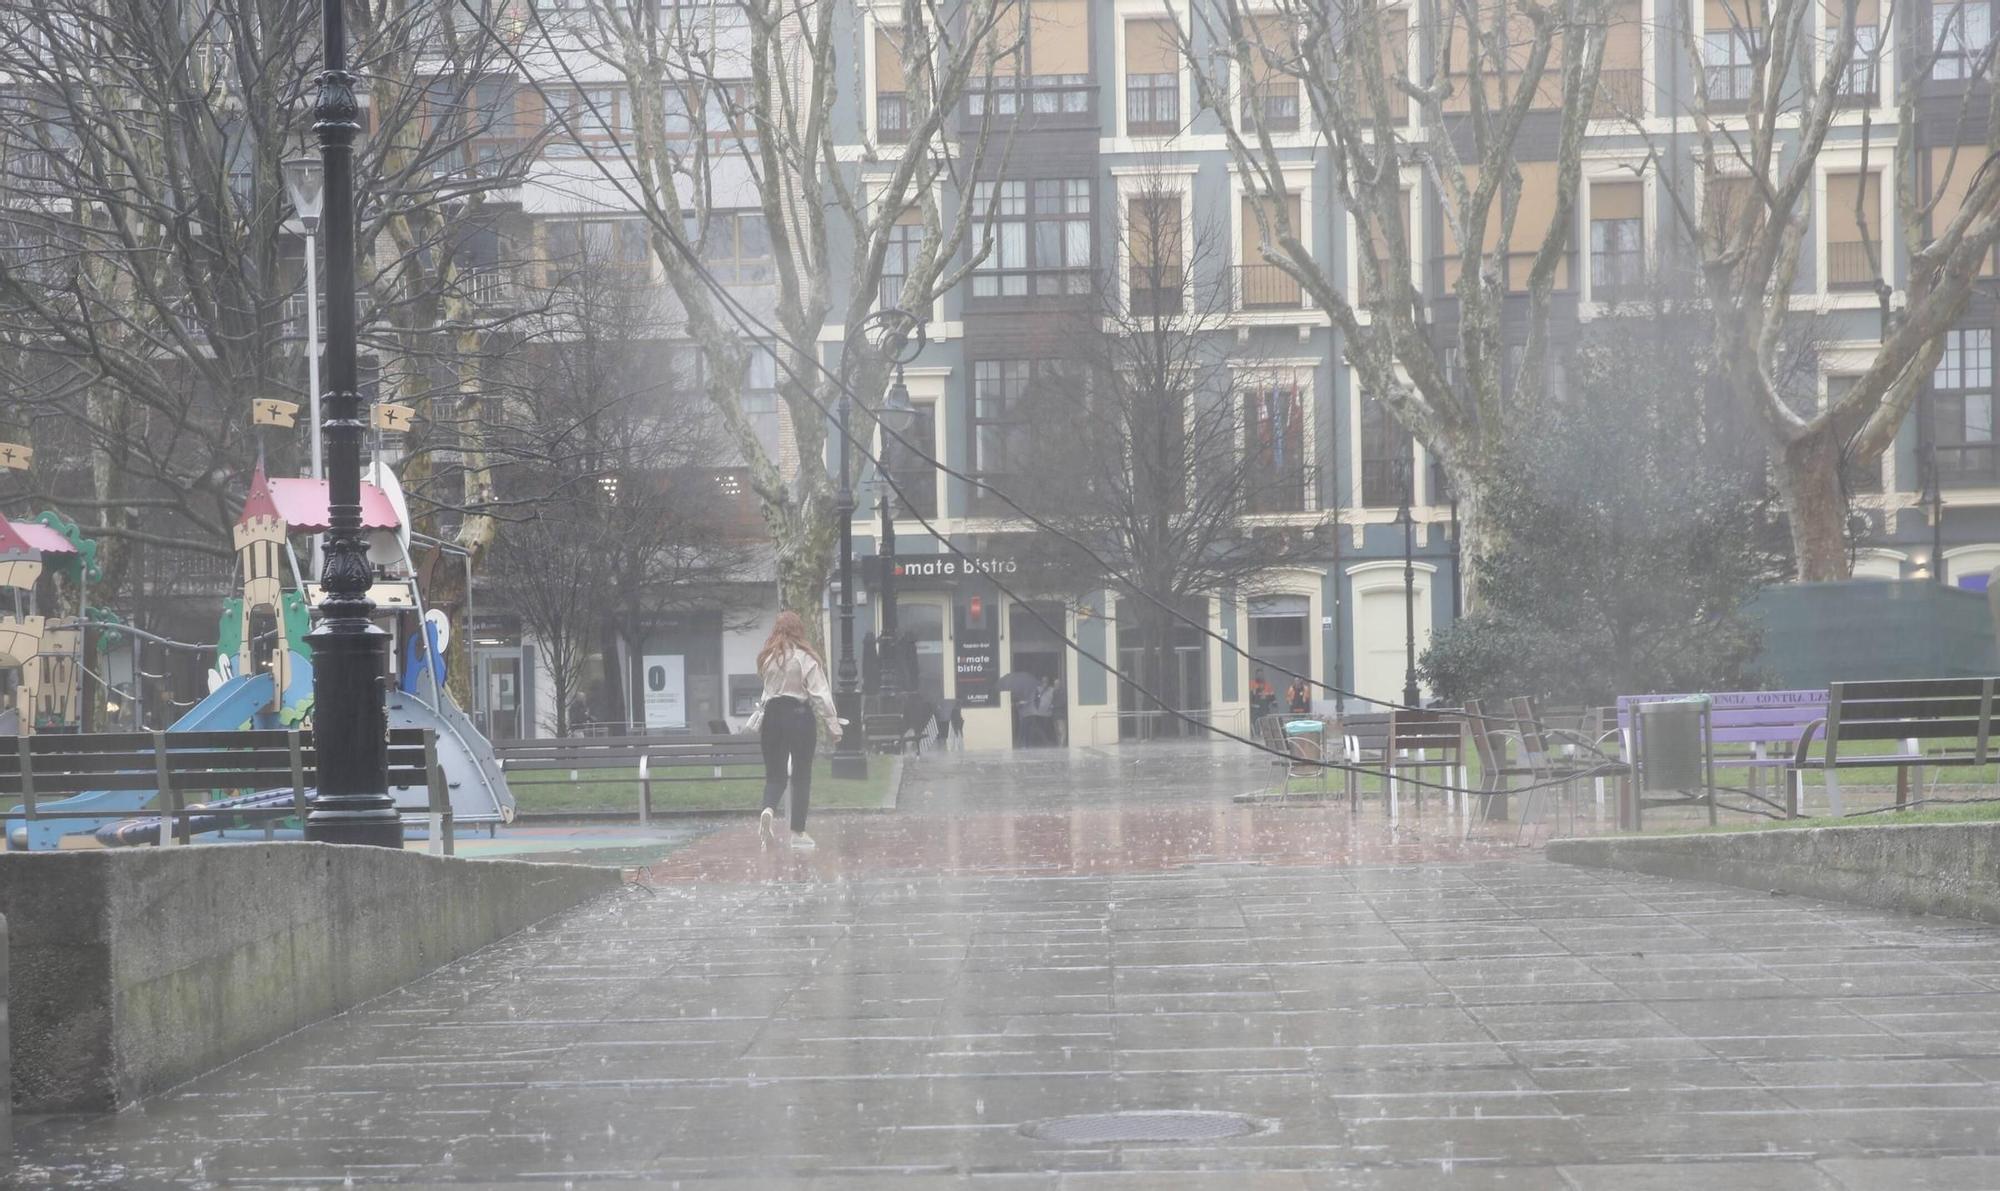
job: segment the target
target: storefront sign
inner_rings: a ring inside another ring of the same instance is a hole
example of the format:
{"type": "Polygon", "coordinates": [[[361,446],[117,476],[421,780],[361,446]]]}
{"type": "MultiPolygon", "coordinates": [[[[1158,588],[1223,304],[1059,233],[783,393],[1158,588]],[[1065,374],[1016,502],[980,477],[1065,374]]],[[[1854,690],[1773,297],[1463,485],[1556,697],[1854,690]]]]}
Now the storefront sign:
{"type": "Polygon", "coordinates": [[[983,708],[998,706],[997,636],[989,619],[984,615],[983,596],[972,595],[960,602],[956,641],[956,694],[960,707],[983,708]]]}
{"type": "Polygon", "coordinates": [[[957,555],[938,555],[934,556],[899,557],[894,560],[894,575],[900,579],[950,579],[982,575],[1011,575],[1019,573],[1019,565],[1016,559],[1009,557],[961,557],[957,555]]]}
{"type": "Polygon", "coordinates": [[[685,655],[646,655],[643,659],[643,707],[645,723],[648,728],[683,728],[687,726],[685,696],[685,655]]]}

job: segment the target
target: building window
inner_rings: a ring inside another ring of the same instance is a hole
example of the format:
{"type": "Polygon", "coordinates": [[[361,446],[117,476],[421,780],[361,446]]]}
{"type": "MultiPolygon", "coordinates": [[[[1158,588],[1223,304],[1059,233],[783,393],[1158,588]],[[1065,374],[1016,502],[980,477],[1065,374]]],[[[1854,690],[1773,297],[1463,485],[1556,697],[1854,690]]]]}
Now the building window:
{"type": "MultiPolygon", "coordinates": [[[[1878,93],[1879,51],[1879,28],[1873,23],[1872,6],[1863,5],[1863,11],[1857,13],[1857,22],[1854,29],[1854,45],[1853,56],[1841,81],[1841,96],[1850,100],[1873,100],[1878,93]],[[1872,23],[1861,23],[1865,19],[1872,23]]],[[[1829,15],[1830,35],[1838,37],[1838,16],[1829,15]]]]}
{"type": "Polygon", "coordinates": [[[548,260],[580,267],[610,266],[636,270],[643,269],[649,261],[646,225],[638,219],[601,220],[555,220],[547,224],[548,260]]]}
{"type": "Polygon", "coordinates": [[[1183,309],[1185,279],[1182,251],[1182,220],[1180,195],[1153,191],[1129,199],[1126,233],[1130,272],[1130,312],[1137,317],[1179,314],[1183,309]]]}
{"type": "Polygon", "coordinates": [[[1931,11],[1934,56],[1930,77],[1939,81],[1962,80],[1977,77],[1984,69],[1991,38],[1991,13],[1989,0],[1934,0],[1931,11]]]}
{"type": "Polygon", "coordinates": [[[629,134],[631,116],[628,98],[619,91],[609,88],[576,88],[550,87],[544,93],[551,135],[545,152],[548,157],[577,157],[608,150],[613,146],[618,134],[629,134]]]}
{"type": "MultiPolygon", "coordinates": [[[[1092,191],[1089,179],[1043,179],[1032,181],[981,182],[975,188],[974,205],[980,215],[991,215],[992,249],[974,270],[973,297],[989,297],[1088,293],[1091,285],[1092,225],[1092,191]]],[[[983,221],[973,225],[973,243],[984,245],[989,224],[983,221]]]]}
{"type": "Polygon", "coordinates": [[[1590,237],[1592,296],[1597,302],[1614,302],[1631,297],[1642,283],[1645,269],[1642,214],[1643,188],[1640,182],[1595,183],[1590,190],[1591,212],[1590,237]]]}
{"type": "Polygon", "coordinates": [[[1373,508],[1396,508],[1404,499],[1412,477],[1413,439],[1395,420],[1384,401],[1373,397],[1363,397],[1360,440],[1362,456],[1361,494],[1363,506],[1373,508]]]}
{"type": "Polygon", "coordinates": [[[1708,0],[1705,9],[1703,60],[1709,101],[1716,103],[1740,103],[1749,101],[1754,81],[1756,58],[1766,36],[1753,6],[1746,0],[1708,0]]]}
{"type": "Polygon", "coordinates": [[[772,348],[758,345],[751,352],[742,387],[741,409],[752,425],[758,442],[768,460],[775,462],[780,454],[781,420],[777,361],[772,348]]]}
{"type": "Polygon", "coordinates": [[[758,137],[752,113],[752,92],[750,83],[741,81],[711,81],[697,84],[670,84],[663,95],[665,136],[674,141],[691,140],[697,136],[704,137],[711,152],[756,152],[758,137]]]}
{"type": "Polygon", "coordinates": [[[1085,0],[1017,0],[1014,4],[1002,6],[991,43],[995,50],[984,84],[967,90],[967,114],[975,118],[1032,114],[1041,116],[1090,114],[1095,90],[1090,77],[1090,45],[1088,7],[1085,0]]]}
{"type": "Polygon", "coordinates": [[[1946,333],[1944,351],[1933,374],[1934,430],[1940,483],[1989,485],[2000,481],[2000,467],[1996,467],[1994,443],[1992,368],[1992,330],[1988,328],[1955,329],[1946,333]]]}
{"type": "Polygon", "coordinates": [[[1602,68],[1599,73],[1593,116],[1599,119],[1636,118],[1644,111],[1644,28],[1639,4],[1626,0],[1614,6],[1607,29],[1602,68]]]}
{"type": "Polygon", "coordinates": [[[1275,64],[1287,61],[1293,56],[1286,18],[1278,15],[1247,18],[1249,76],[1241,80],[1241,125],[1245,130],[1259,128],[1272,132],[1295,131],[1300,127],[1300,92],[1298,79],[1287,74],[1275,64]]]}
{"type": "Polygon", "coordinates": [[[1125,24],[1126,112],[1128,134],[1135,136],[1171,136],[1180,129],[1179,93],[1179,55],[1172,21],[1160,19],[1130,20],[1125,24]]]}
{"type": "Polygon", "coordinates": [[[1302,511],[1307,507],[1304,420],[1300,390],[1296,381],[1262,387],[1243,395],[1244,428],[1246,452],[1245,499],[1251,513],[1281,513],[1302,511]]]}
{"type": "Polygon", "coordinates": [[[903,290],[911,269],[920,258],[926,231],[920,220],[920,213],[911,210],[889,228],[880,281],[880,305],[885,308],[900,308],[903,290]]]}
{"type": "Polygon", "coordinates": [[[1826,227],[1826,284],[1829,289],[1872,288],[1881,272],[1883,246],[1879,174],[1828,174],[1825,180],[1827,200],[1826,227]]]}
{"type": "Polygon", "coordinates": [[[765,215],[758,211],[710,212],[705,233],[689,218],[688,238],[715,279],[724,284],[746,286],[772,285],[775,281],[775,268],[765,215]]]}
{"type": "Polygon", "coordinates": [[[1285,196],[1282,221],[1276,200],[1267,196],[1243,195],[1240,215],[1242,250],[1238,271],[1238,299],[1242,309],[1299,308],[1302,304],[1302,289],[1297,279],[1282,267],[1265,259],[1264,244],[1272,243],[1272,256],[1284,256],[1283,249],[1275,242],[1286,228],[1295,236],[1304,236],[1300,194],[1293,192],[1285,196]]]}
{"type": "Polygon", "coordinates": [[[1017,471],[1025,461],[1029,447],[1026,403],[1035,365],[1028,359],[977,360],[974,365],[974,383],[971,425],[971,472],[993,490],[979,489],[973,493],[974,504],[993,504],[997,494],[1013,495],[1017,471]]]}
{"type": "Polygon", "coordinates": [[[875,35],[876,113],[876,130],[878,140],[885,143],[906,141],[909,134],[909,106],[899,38],[896,31],[878,27],[875,35]]]}

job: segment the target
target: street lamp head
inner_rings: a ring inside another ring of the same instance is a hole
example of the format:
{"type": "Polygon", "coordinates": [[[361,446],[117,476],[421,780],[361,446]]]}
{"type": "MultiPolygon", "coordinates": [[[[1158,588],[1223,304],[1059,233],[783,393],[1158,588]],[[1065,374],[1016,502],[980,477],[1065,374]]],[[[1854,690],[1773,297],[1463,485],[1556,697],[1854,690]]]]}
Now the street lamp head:
{"type": "Polygon", "coordinates": [[[322,211],[324,175],[321,160],[315,155],[286,159],[282,164],[285,185],[291,202],[300,218],[310,226],[316,223],[322,211]]]}
{"type": "Polygon", "coordinates": [[[886,393],[884,402],[877,414],[878,419],[887,432],[894,435],[906,435],[915,423],[917,412],[910,400],[908,391],[902,376],[902,366],[898,363],[896,377],[886,393]]]}

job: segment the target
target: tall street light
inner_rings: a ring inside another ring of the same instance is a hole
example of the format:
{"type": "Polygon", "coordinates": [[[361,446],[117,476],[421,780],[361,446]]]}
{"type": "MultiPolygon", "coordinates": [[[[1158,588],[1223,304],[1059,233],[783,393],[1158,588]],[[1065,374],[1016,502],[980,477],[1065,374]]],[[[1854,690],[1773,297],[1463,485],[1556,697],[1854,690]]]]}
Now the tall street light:
{"type": "Polygon", "coordinates": [[[320,159],[310,156],[285,160],[282,167],[286,187],[295,211],[303,226],[304,236],[307,355],[309,376],[310,445],[309,476],[315,479],[323,478],[319,344],[316,235],[324,196],[324,175],[320,159]]]}
{"type": "MultiPolygon", "coordinates": [[[[894,516],[895,495],[889,480],[889,460],[902,449],[896,440],[910,432],[917,414],[910,401],[904,378],[904,366],[922,352],[926,339],[922,324],[909,320],[915,335],[905,335],[899,348],[887,339],[897,328],[884,325],[882,348],[894,351],[895,378],[875,419],[883,428],[877,462],[880,522],[877,551],[881,572],[881,620],[877,639],[880,706],[894,712],[901,668],[901,655],[897,629],[897,602],[894,568],[896,550],[894,516]]],[[[910,319],[901,310],[884,310],[875,319],[910,319]]]]}
{"type": "MultiPolygon", "coordinates": [[[[306,338],[307,344],[309,415],[309,476],[314,479],[323,478],[322,427],[316,234],[323,204],[324,180],[321,160],[306,156],[287,160],[282,164],[285,185],[304,232],[306,338]]],[[[310,575],[316,582],[321,575],[320,540],[315,536],[310,549],[310,575]]]]}
{"type": "Polygon", "coordinates": [[[324,182],[323,205],[327,255],[327,386],[323,426],[329,513],[321,575],[321,621],[308,636],[314,663],[314,716],[318,787],[305,823],[305,837],[310,841],[402,847],[403,828],[387,783],[385,688],[389,634],[373,623],[372,575],[361,525],[361,450],[366,417],[358,382],[356,287],[356,241],[352,144],[360,130],[355,76],[348,71],[343,0],[322,0],[323,51],[325,56],[314,113],[324,182]]]}
{"type": "Polygon", "coordinates": [[[1406,671],[1402,702],[1409,707],[1419,706],[1420,697],[1416,669],[1413,531],[1412,493],[1413,479],[1411,462],[1407,459],[1398,459],[1395,470],[1399,483],[1399,503],[1394,523],[1402,525],[1406,624],[1406,671]]]}

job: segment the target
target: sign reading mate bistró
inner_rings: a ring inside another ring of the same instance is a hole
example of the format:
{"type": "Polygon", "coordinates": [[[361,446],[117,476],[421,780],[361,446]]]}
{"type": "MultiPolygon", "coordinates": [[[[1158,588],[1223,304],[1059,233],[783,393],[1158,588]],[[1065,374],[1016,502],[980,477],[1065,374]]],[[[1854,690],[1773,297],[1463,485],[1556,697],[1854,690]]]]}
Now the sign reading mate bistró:
{"type": "Polygon", "coordinates": [[[893,565],[896,578],[956,578],[981,575],[1011,575],[1019,572],[1018,561],[1012,558],[976,557],[965,558],[955,555],[897,557],[893,565]]]}

